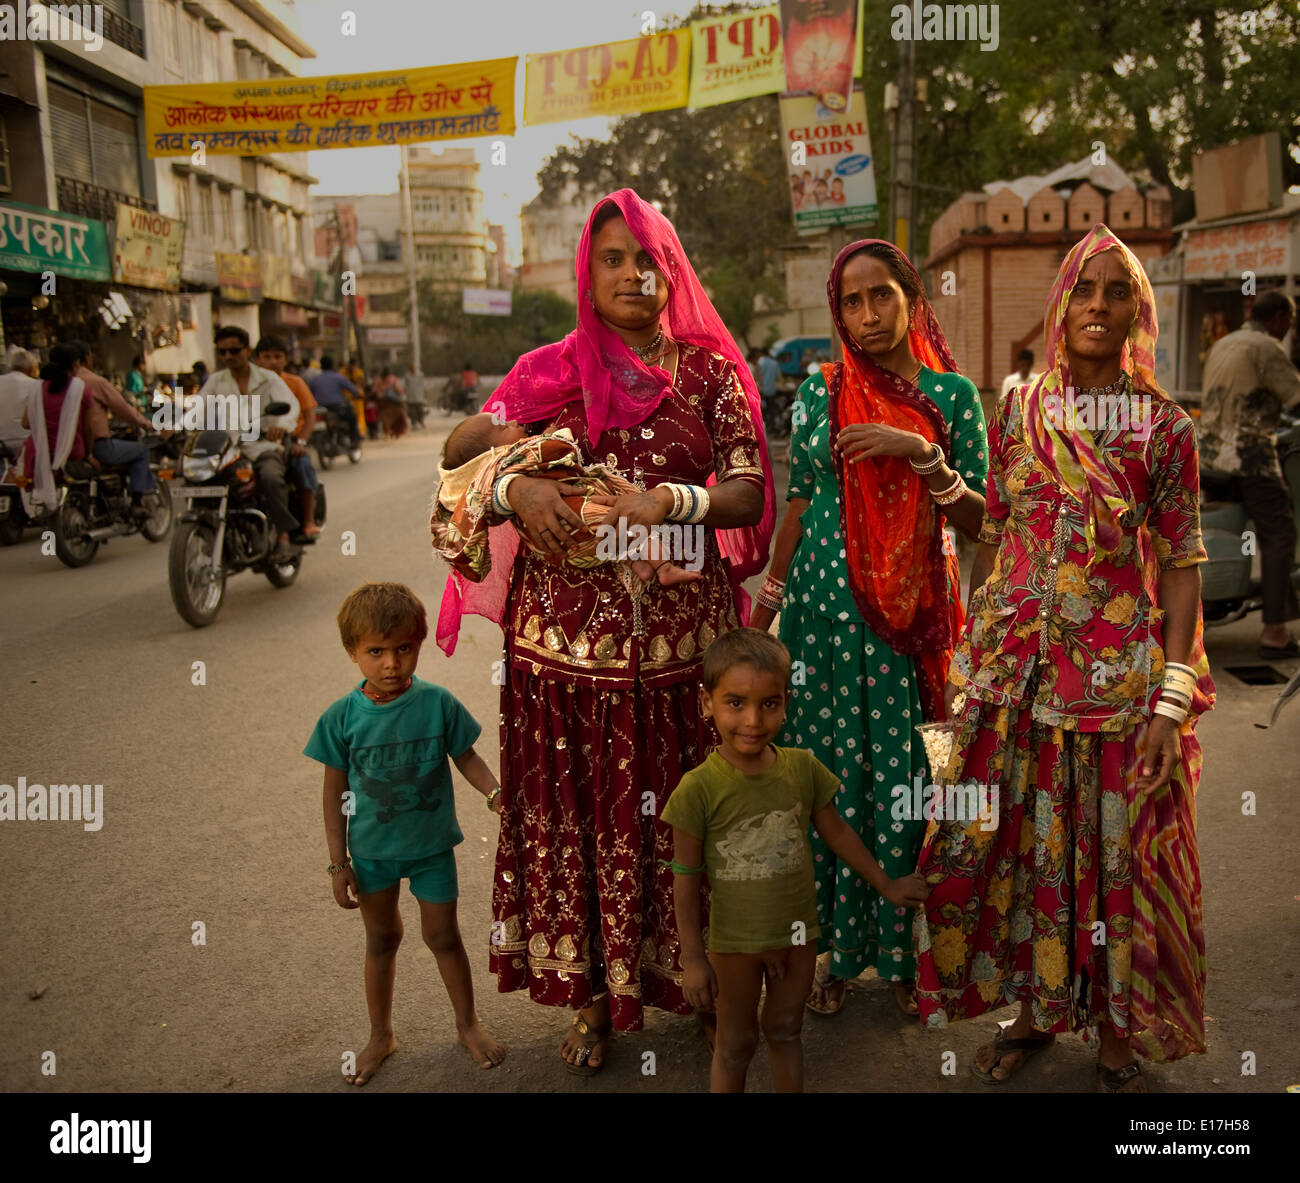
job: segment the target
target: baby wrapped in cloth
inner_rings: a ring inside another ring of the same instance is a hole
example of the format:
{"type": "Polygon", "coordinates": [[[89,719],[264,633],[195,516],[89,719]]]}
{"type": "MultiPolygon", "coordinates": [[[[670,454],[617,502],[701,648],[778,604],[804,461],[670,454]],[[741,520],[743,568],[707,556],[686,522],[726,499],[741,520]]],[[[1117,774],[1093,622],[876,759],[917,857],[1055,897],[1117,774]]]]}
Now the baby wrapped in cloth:
{"type": "Polygon", "coordinates": [[[644,491],[601,463],[587,466],[569,428],[530,437],[517,423],[502,423],[485,413],[469,417],[450,434],[444,448],[445,466],[439,466],[439,484],[431,509],[431,532],[434,550],[470,581],[479,582],[491,567],[488,531],[493,510],[493,486],[500,477],[513,473],[582,487],[583,492],[564,497],[565,502],[583,521],[586,528],[575,535],[576,544],[562,555],[552,555],[536,546],[523,529],[518,529],[524,545],[554,562],[563,562],[583,570],[612,560],[622,563],[625,584],[636,599],[653,577],[663,586],[703,578],[700,572],[687,571],[654,551],[659,540],[651,530],[648,540],[651,558],[619,555],[615,525],[607,527],[609,534],[601,538],[596,529],[609,514],[611,498],[644,491]]]}

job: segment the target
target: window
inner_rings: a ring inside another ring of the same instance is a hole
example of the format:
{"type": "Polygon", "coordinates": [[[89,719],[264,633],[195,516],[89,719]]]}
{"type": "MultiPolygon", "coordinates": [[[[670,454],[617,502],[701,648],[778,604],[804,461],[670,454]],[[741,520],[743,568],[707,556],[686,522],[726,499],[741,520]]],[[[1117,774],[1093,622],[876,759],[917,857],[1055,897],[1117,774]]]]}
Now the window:
{"type": "Polygon", "coordinates": [[[448,196],[448,212],[454,215],[457,211],[457,197],[453,194],[448,196]]]}
{"type": "Polygon", "coordinates": [[[432,209],[435,214],[440,214],[441,210],[440,206],[441,202],[440,196],[435,195],[430,198],[432,209]]]}
{"type": "Polygon", "coordinates": [[[213,185],[209,180],[199,179],[198,184],[199,204],[199,232],[205,238],[211,238],[215,230],[214,202],[213,185]]]}
{"type": "Polygon", "coordinates": [[[176,174],[175,179],[176,216],[187,224],[187,231],[194,229],[189,223],[190,215],[189,185],[190,183],[188,174],[176,174]]]}
{"type": "Polygon", "coordinates": [[[235,251],[239,248],[235,238],[232,195],[230,190],[222,188],[219,192],[218,200],[220,217],[219,229],[220,245],[228,251],[235,251]]]}
{"type": "Polygon", "coordinates": [[[51,79],[48,83],[49,113],[57,175],[69,177],[124,194],[138,196],[141,192],[136,120],[133,113],[89,96],[79,90],[51,79]]]}

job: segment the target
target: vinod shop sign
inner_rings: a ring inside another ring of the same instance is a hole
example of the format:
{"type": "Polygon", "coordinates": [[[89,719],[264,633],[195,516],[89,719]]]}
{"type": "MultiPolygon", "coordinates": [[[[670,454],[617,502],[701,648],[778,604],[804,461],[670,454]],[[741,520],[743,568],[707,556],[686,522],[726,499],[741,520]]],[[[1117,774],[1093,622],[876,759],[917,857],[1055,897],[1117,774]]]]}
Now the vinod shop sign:
{"type": "Polygon", "coordinates": [[[74,215],[16,203],[0,202],[0,268],[30,272],[51,272],[56,275],[89,280],[108,281],[111,277],[109,244],[105,224],[74,215]]]}

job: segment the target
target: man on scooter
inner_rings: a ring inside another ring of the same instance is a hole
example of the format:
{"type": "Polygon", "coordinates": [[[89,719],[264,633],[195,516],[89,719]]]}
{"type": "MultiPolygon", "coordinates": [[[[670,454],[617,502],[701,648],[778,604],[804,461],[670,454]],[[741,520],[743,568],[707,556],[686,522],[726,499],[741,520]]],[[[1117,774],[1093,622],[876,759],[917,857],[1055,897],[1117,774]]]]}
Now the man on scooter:
{"type": "Polygon", "coordinates": [[[350,444],[353,449],[359,448],[361,443],[360,432],[355,410],[349,398],[345,396],[344,391],[357,398],[361,397],[357,388],[349,378],[333,369],[333,359],[327,355],[320,358],[320,371],[314,373],[309,371],[305,379],[317,403],[338,414],[347,426],[350,434],[350,444]]]}
{"type": "Polygon", "coordinates": [[[1262,627],[1259,642],[1259,655],[1267,660],[1300,656],[1300,648],[1286,624],[1300,617],[1300,607],[1291,580],[1297,537],[1290,493],[1283,479],[1277,453],[1276,437],[1282,409],[1300,405],[1300,377],[1281,345],[1295,318],[1294,301],[1276,289],[1258,296],[1250,319],[1214,344],[1206,360],[1203,381],[1203,408],[1198,427],[1202,482],[1216,497],[1241,501],[1255,528],[1261,561],[1262,627]]]}
{"type": "MultiPolygon", "coordinates": [[[[217,422],[216,409],[219,403],[229,408],[232,394],[238,407],[252,398],[262,430],[261,439],[241,440],[241,451],[253,463],[260,495],[278,535],[272,561],[278,564],[290,563],[294,553],[290,547],[290,534],[298,528],[298,522],[290,509],[284,454],[281,444],[286,433],[296,425],[300,413],[297,399],[278,375],[251,363],[248,333],[238,325],[218,328],[215,335],[218,370],[208,378],[200,392],[208,408],[208,424],[217,422]],[[290,412],[278,417],[266,417],[265,408],[275,401],[289,404],[290,412]]],[[[228,423],[227,411],[221,414],[228,423]]]]}

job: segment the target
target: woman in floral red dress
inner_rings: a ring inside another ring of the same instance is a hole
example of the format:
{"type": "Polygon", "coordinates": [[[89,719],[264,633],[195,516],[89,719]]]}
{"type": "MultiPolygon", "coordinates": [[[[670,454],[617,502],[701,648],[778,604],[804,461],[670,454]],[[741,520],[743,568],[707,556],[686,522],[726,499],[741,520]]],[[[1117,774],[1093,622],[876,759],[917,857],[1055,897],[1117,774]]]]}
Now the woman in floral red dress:
{"type": "Polygon", "coordinates": [[[1201,760],[1194,719],[1214,698],[1200,635],[1198,474],[1193,423],[1157,385],[1152,368],[1157,328],[1152,290],[1138,260],[1101,224],[1068,254],[1051,294],[1045,316],[1049,369],[1036,383],[1011,393],[990,425],[990,480],[966,632],[953,660],[949,692],[966,691],[946,776],[997,788],[998,825],[948,820],[932,825],[918,866],[933,890],[917,920],[918,998],[923,1019],[932,1027],[1019,1002],[1018,1018],[978,1053],[972,1070],[987,1082],[1002,1082],[1062,1031],[1098,1026],[1101,1091],[1146,1092],[1134,1052],[1161,1061],[1204,1050],[1204,957],[1194,799],[1201,760]]]}
{"type": "MultiPolygon", "coordinates": [[[[757,389],[742,356],[707,299],[667,218],[625,188],[598,203],[579,243],[579,325],[564,341],[522,356],[485,409],[546,431],[570,428],[588,463],[604,463],[644,489],[611,503],[608,522],[650,527],[672,521],[701,546],[698,555],[670,554],[675,561],[699,565],[703,579],[668,586],[624,582],[626,563],[577,568],[521,547],[510,524],[491,529],[492,569],[476,584],[454,573],[445,592],[437,639],[449,653],[461,613],[474,610],[504,623],[507,679],[502,692],[502,815],[493,891],[491,967],[503,992],[527,987],[534,1002],[579,1010],[560,1050],[570,1069],[588,1075],[602,1066],[610,1029],[640,1030],[645,1004],[687,1015],[673,905],[672,833],[657,816],[681,776],[704,758],[715,738],[700,711],[700,656],[717,634],[745,623],[748,608],[739,582],[765,566],[774,517],[774,497],[757,389]]],[[[584,527],[562,498],[577,488],[524,476],[499,478],[490,504],[467,509],[500,517],[513,512],[538,547],[557,560],[584,527]]]]}

